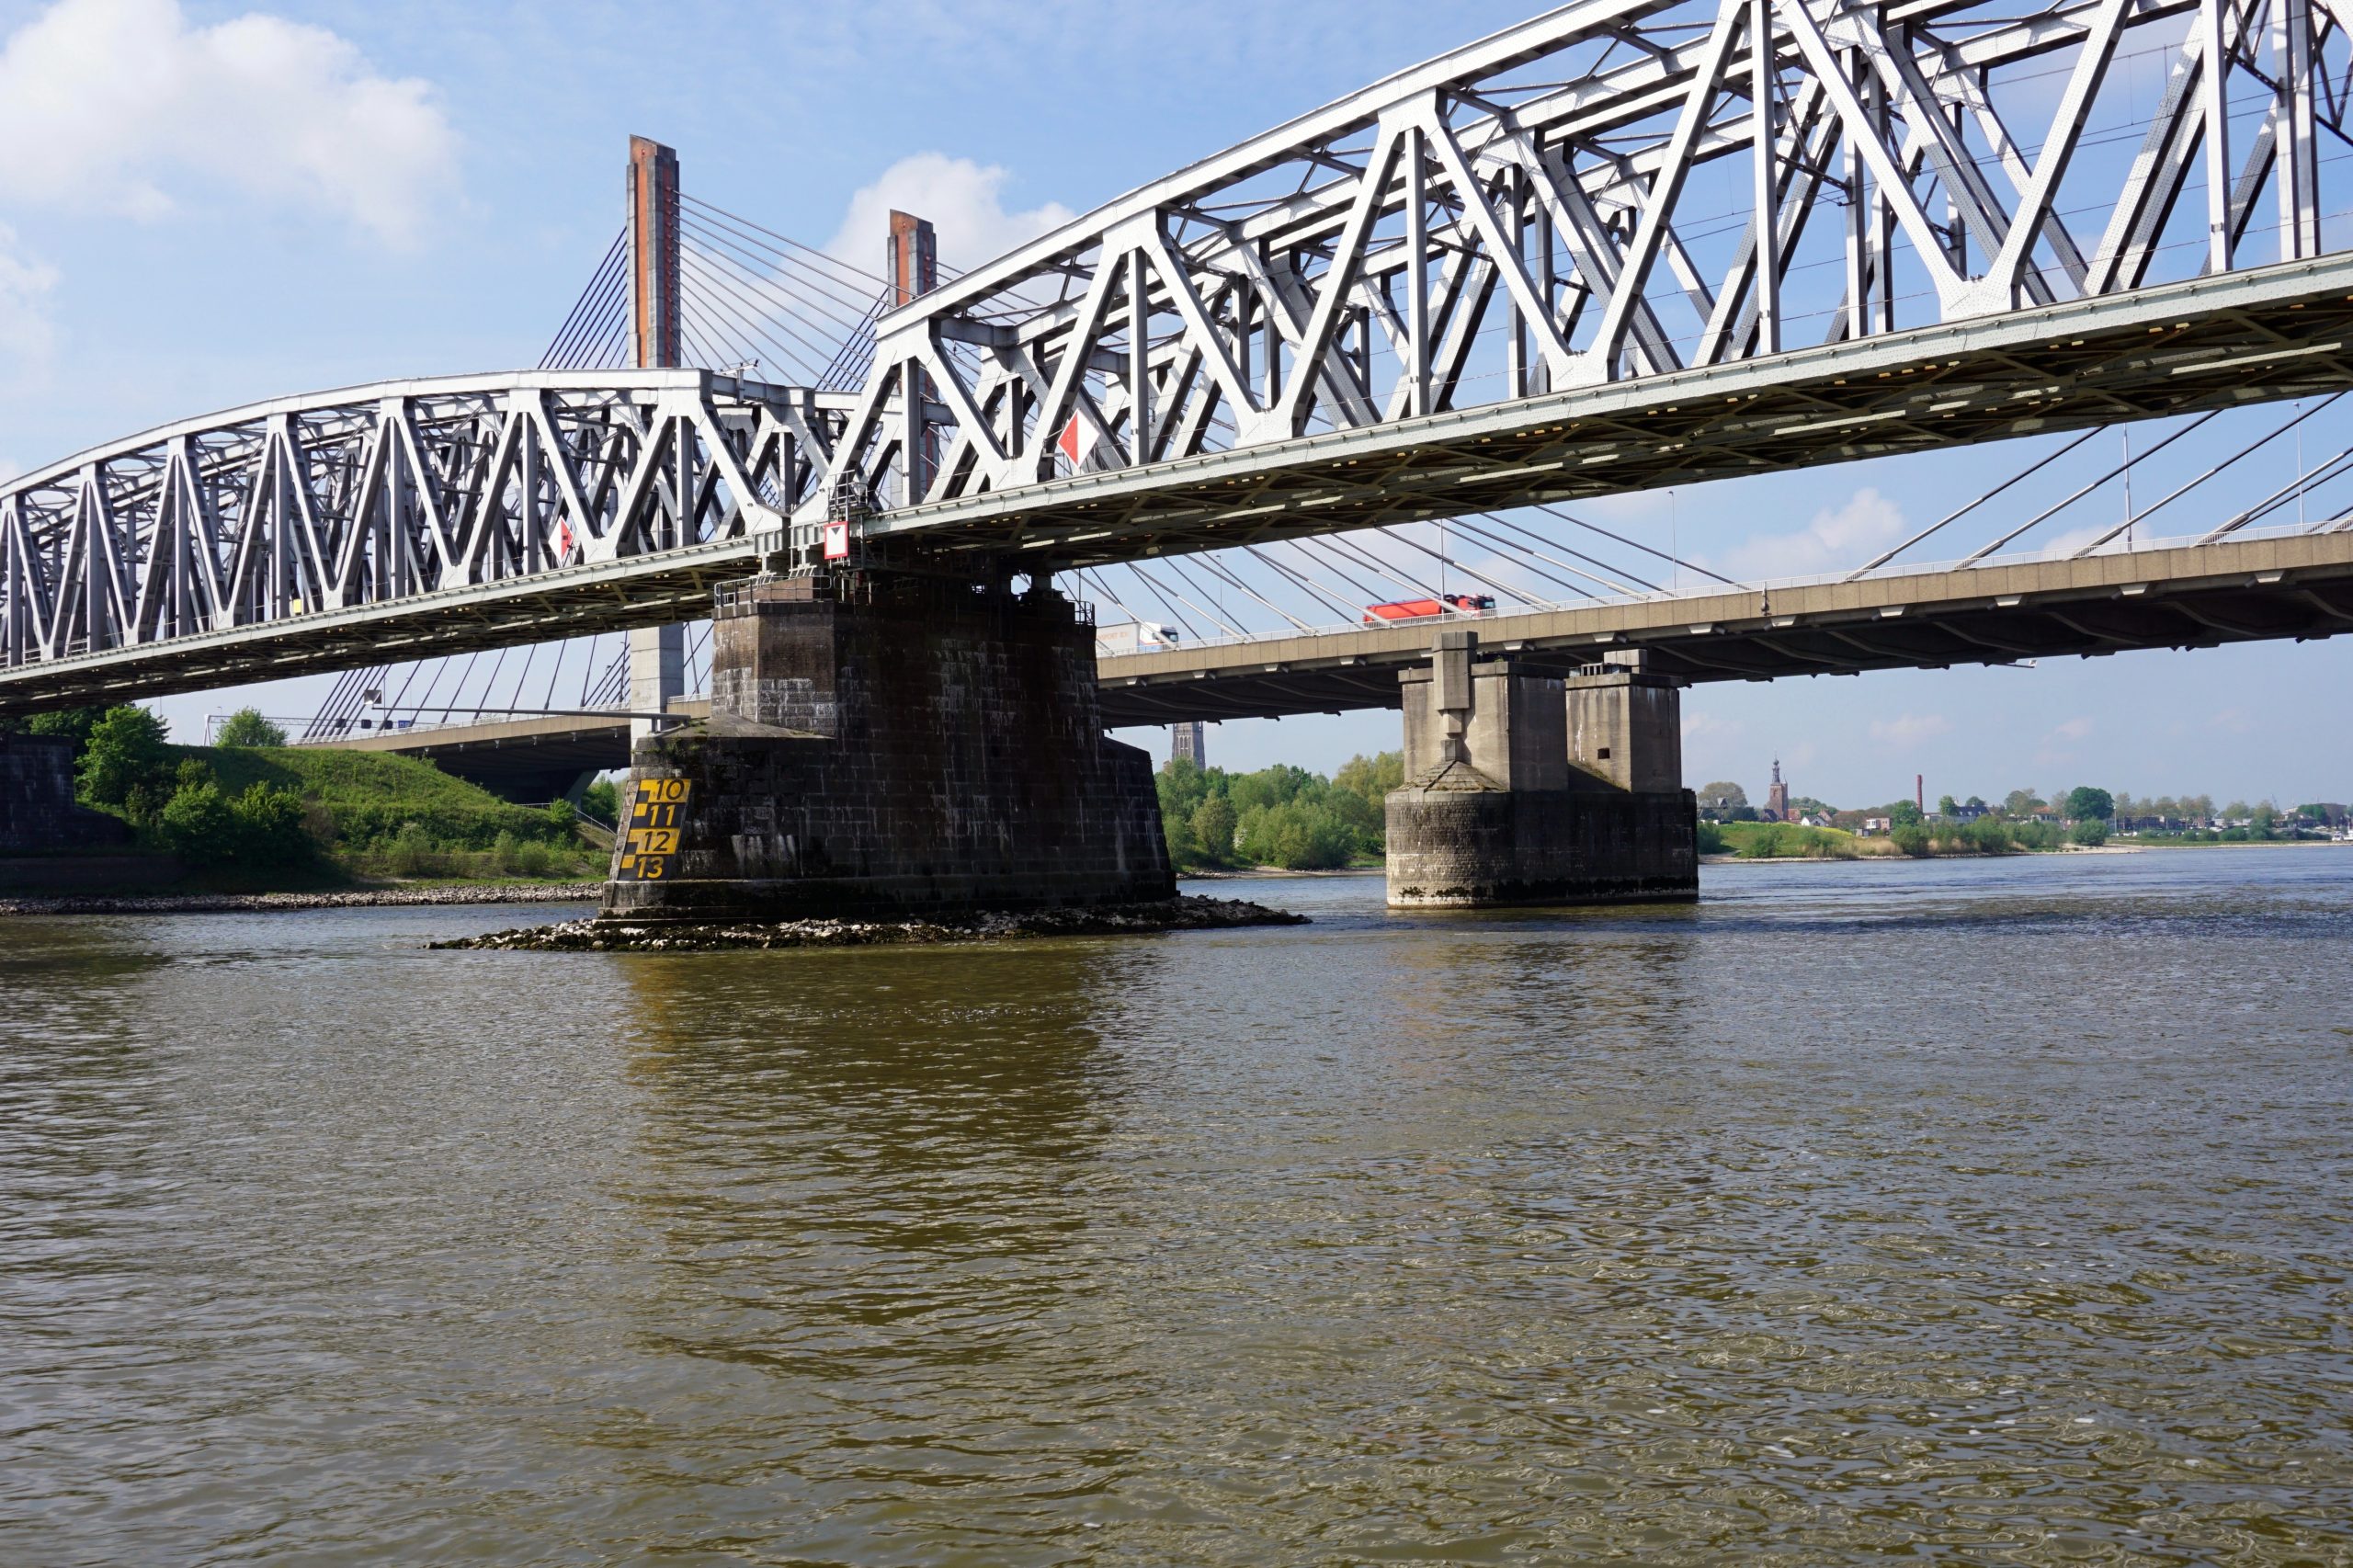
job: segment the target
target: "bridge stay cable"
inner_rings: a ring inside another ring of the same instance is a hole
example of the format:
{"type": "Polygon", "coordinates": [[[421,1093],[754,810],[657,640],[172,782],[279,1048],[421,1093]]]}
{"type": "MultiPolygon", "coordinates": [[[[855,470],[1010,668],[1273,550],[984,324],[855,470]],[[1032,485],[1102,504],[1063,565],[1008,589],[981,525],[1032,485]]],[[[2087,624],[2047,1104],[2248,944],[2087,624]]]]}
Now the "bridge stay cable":
{"type": "Polygon", "coordinates": [[[628,240],[626,226],[617,231],[614,239],[554,335],[540,362],[540,369],[570,368],[566,361],[576,344],[607,312],[606,297],[611,289],[625,278],[628,240]]]}
{"type": "MultiPolygon", "coordinates": [[[[2059,502],[1965,557],[1959,563],[1963,566],[1973,565],[2129,470],[2132,460],[2129,459],[2113,466],[2059,502]]],[[[2191,418],[2188,422],[2161,438],[2140,454],[2143,461],[2183,437],[2206,425],[2222,411],[2211,410],[2191,418]]]]}
{"type": "Polygon", "coordinates": [[[2109,427],[2100,425],[2086,430],[1981,494],[1893,548],[1878,555],[1848,574],[1844,581],[1854,582],[1884,565],[1971,512],[1996,497],[2036,472],[2064,457],[2109,427]]]}
{"type": "Polygon", "coordinates": [[[1183,628],[1187,634],[1199,641],[1200,634],[1198,629],[1175,608],[1176,602],[1155,581],[1143,572],[1139,564],[1131,562],[1125,563],[1130,573],[1161,602],[1165,610],[1183,628]]]}
{"type": "Polygon", "coordinates": [[[724,231],[688,218],[681,223],[686,234],[698,242],[696,248],[714,264],[726,267],[746,284],[763,293],[779,296],[788,309],[814,312],[846,329],[856,325],[868,302],[866,297],[842,295],[821,280],[786,270],[787,259],[747,250],[724,231]],[[764,263],[766,271],[756,269],[751,262],[764,263]]]}
{"type": "MultiPolygon", "coordinates": [[[[1218,611],[1195,604],[1204,617],[1217,624],[1227,635],[1238,639],[1246,639],[1250,633],[1227,620],[1220,612],[1225,608],[1219,595],[1203,588],[1183,563],[1174,559],[1164,559],[1160,563],[1165,566],[1184,584],[1207,599],[1218,604],[1218,611]]],[[[1194,600],[1187,599],[1187,604],[1194,604],[1194,600]]]]}
{"type": "Polygon", "coordinates": [[[2256,439],[2244,445],[2146,507],[2135,512],[2128,508],[2126,518],[2072,553],[2071,559],[2085,558],[2181,497],[2339,401],[2346,393],[2339,392],[2308,406],[2256,439]]]}

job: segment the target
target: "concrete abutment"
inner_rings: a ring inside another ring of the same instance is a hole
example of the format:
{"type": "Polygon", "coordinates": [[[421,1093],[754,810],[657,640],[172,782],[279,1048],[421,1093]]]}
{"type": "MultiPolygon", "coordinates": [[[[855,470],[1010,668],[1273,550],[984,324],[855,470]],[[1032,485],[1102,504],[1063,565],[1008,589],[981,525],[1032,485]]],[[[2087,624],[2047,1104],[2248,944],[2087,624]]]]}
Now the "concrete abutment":
{"type": "Polygon", "coordinates": [[[1688,901],[1697,898],[1696,801],[1680,782],[1679,683],[1628,665],[1597,665],[1564,680],[1520,673],[1508,657],[1480,658],[1473,631],[1453,628],[1439,633],[1429,669],[1404,672],[1404,786],[1386,797],[1388,901],[1392,907],[1460,907],[1688,901]]]}

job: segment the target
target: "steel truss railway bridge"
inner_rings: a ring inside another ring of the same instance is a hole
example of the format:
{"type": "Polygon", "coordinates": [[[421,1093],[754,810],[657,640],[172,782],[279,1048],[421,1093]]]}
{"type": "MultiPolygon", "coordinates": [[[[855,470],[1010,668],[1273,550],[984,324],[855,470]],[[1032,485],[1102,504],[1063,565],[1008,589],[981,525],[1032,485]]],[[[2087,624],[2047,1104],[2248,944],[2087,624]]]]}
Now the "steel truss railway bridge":
{"type": "MultiPolygon", "coordinates": [[[[790,243],[679,194],[675,158],[644,143],[631,162],[631,221],[542,369],[293,395],[108,442],[0,487],[0,711],[110,701],[680,621],[756,566],[808,564],[829,519],[850,523],[854,552],[1044,574],[1255,553],[1352,530],[2323,394],[2353,388],[2353,236],[2342,191],[2353,137],[2353,9],[2336,0],[2048,0],[2021,7],[1932,0],[1583,0],[1430,61],[1147,185],[972,272],[944,277],[915,225],[893,233],[894,276],[832,328],[777,303],[790,243]],[[725,354],[731,298],[743,330],[811,347],[763,373],[725,354]],[[598,358],[616,334],[631,366],[598,358]]],[[[2353,536],[2327,522],[2285,537],[2221,518],[2192,542],[2020,563],[1987,546],[1949,570],[1877,560],[1836,582],[1640,596],[1497,619],[1481,636],[1572,668],[1599,648],[1640,646],[1690,678],[1765,677],[2336,632],[2353,611],[2353,536]]],[[[1408,628],[1247,642],[1106,662],[1106,716],[1121,722],[1370,705],[1428,638],[1408,628]]]]}

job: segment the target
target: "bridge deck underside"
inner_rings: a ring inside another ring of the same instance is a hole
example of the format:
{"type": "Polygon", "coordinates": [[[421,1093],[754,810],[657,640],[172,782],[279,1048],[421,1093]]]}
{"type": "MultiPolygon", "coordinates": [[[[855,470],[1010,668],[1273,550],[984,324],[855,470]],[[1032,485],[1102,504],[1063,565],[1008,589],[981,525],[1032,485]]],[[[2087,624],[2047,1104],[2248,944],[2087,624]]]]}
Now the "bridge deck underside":
{"type": "Polygon", "coordinates": [[[1358,430],[1346,430],[896,511],[874,520],[867,532],[949,551],[1036,551],[1042,560],[1083,565],[1705,481],[2336,391],[2353,384],[2353,256],[2339,256],[1612,384],[1358,430]]]}
{"type": "MultiPolygon", "coordinates": [[[[1482,651],[1511,652],[1532,672],[1567,673],[1620,649],[1646,650],[1653,668],[1698,682],[2012,663],[2028,659],[2268,640],[2324,638],[2353,630],[2353,533],[2330,533],[1989,567],[1501,616],[1475,623],[1482,651]]],[[[1100,663],[1105,722],[1117,726],[1398,707],[1397,671],[1427,660],[1432,627],[1385,628],[1105,658],[1100,663]]]]}

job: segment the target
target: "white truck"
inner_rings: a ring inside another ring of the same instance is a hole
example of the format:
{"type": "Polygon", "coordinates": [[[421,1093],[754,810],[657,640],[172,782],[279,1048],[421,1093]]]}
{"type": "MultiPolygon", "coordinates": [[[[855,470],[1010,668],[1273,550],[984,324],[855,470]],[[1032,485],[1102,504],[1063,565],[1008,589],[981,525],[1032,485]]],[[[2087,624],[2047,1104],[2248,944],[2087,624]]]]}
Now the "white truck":
{"type": "Polygon", "coordinates": [[[1097,628],[1097,648],[1098,655],[1126,653],[1176,648],[1181,633],[1176,628],[1157,623],[1127,622],[1097,628]]]}

